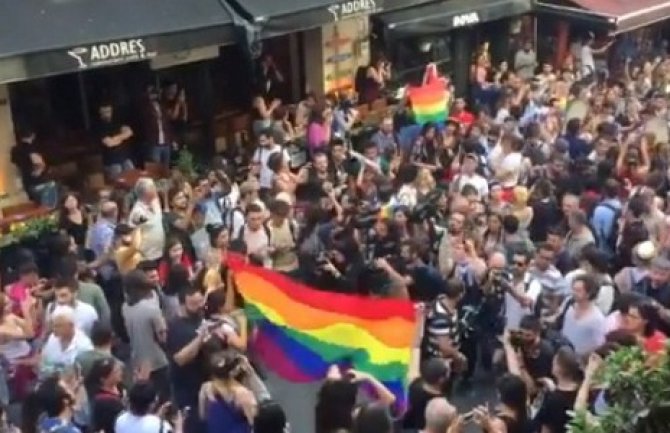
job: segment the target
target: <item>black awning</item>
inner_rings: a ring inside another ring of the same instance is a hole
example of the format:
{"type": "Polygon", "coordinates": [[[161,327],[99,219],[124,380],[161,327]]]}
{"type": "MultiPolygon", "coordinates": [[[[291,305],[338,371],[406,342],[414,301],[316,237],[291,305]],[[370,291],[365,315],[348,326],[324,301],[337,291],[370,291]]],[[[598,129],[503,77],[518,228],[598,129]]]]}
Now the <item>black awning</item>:
{"type": "Polygon", "coordinates": [[[236,12],[251,22],[259,26],[262,37],[270,37],[318,27],[326,24],[353,17],[388,11],[434,2],[437,0],[292,0],[228,0],[236,12]]]}
{"type": "Polygon", "coordinates": [[[485,22],[526,13],[531,10],[531,0],[443,0],[439,2],[383,14],[378,17],[389,29],[399,33],[416,34],[433,34],[448,31],[455,28],[462,28],[485,22]]]}
{"type": "Polygon", "coordinates": [[[27,78],[147,59],[159,54],[187,50],[200,47],[232,43],[235,39],[235,31],[231,15],[219,0],[23,0],[16,2],[3,2],[0,6],[0,82],[27,78]]]}
{"type": "Polygon", "coordinates": [[[634,1],[610,0],[570,0],[575,6],[567,6],[562,2],[547,0],[543,1],[536,1],[536,10],[546,13],[571,19],[586,20],[607,25],[616,33],[621,33],[630,31],[656,23],[670,18],[670,0],[638,0],[634,1]]]}

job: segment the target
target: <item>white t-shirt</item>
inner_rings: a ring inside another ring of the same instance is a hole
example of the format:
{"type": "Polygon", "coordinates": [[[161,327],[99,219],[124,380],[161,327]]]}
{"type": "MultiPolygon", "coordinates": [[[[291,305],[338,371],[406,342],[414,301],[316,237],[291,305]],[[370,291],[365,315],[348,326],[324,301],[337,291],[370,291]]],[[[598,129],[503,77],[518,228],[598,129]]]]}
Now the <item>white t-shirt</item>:
{"type": "Polygon", "coordinates": [[[461,192],[464,186],[469,184],[474,187],[477,191],[480,198],[484,198],[488,197],[489,191],[488,181],[483,177],[476,173],[471,176],[464,174],[459,174],[455,180],[456,184],[457,192],[461,192]]]}
{"type": "Polygon", "coordinates": [[[595,73],[595,64],[591,47],[587,45],[583,45],[580,51],[581,71],[583,76],[587,76],[587,75],[595,73]]]}
{"type": "MultiPolygon", "coordinates": [[[[266,229],[262,227],[255,231],[251,231],[246,225],[243,229],[242,238],[244,240],[247,250],[247,254],[257,254],[260,252],[266,251],[270,243],[270,240],[267,233],[266,229]]],[[[271,266],[271,262],[269,260],[265,264],[267,267],[271,266]]]]}
{"type": "MultiPolygon", "coordinates": [[[[512,295],[506,292],[505,295],[505,305],[506,329],[518,329],[521,320],[525,315],[532,314],[531,308],[522,307],[519,303],[512,295]]],[[[531,299],[535,304],[542,290],[542,286],[538,280],[527,273],[524,277],[523,288],[525,291],[525,295],[531,299]]]]}
{"type": "MultiPolygon", "coordinates": [[[[273,171],[268,166],[269,157],[274,153],[279,152],[283,149],[280,145],[276,144],[270,148],[258,147],[254,153],[253,162],[260,164],[260,168],[259,183],[261,188],[271,188],[274,175],[273,171]]],[[[285,160],[289,162],[290,158],[287,150],[284,148],[283,155],[285,160]]]]}
{"type": "Polygon", "coordinates": [[[171,425],[167,421],[161,420],[157,415],[150,414],[138,417],[128,412],[122,412],[116,420],[114,429],[115,433],[160,433],[158,432],[168,433],[172,431],[171,425]],[[163,423],[163,427],[161,431],[161,421],[163,423]]]}
{"type": "Polygon", "coordinates": [[[51,332],[42,349],[41,357],[43,366],[49,367],[52,366],[71,367],[75,362],[77,356],[84,352],[93,350],[93,346],[89,338],[80,329],[75,329],[75,333],[73,339],[67,347],[63,348],[60,339],[51,332]]]}
{"type": "Polygon", "coordinates": [[[517,185],[519,180],[523,165],[523,157],[521,153],[517,152],[511,152],[503,158],[500,164],[500,171],[511,173],[501,183],[503,188],[508,188],[513,187],[517,185]]]}
{"type": "Polygon", "coordinates": [[[141,201],[137,201],[132,209],[128,219],[131,226],[137,226],[141,231],[141,240],[140,251],[144,259],[149,260],[156,260],[161,258],[164,252],[165,238],[165,234],[163,222],[163,214],[159,200],[157,198],[150,206],[141,201]],[[144,219],[147,221],[139,225],[139,219],[144,219]]]}
{"type": "MultiPolygon", "coordinates": [[[[94,307],[87,303],[80,301],[76,301],[73,309],[75,326],[82,331],[89,336],[93,325],[99,318],[97,312],[94,307]]],[[[47,306],[46,321],[48,324],[51,319],[51,313],[56,306],[52,302],[47,306]]]]}

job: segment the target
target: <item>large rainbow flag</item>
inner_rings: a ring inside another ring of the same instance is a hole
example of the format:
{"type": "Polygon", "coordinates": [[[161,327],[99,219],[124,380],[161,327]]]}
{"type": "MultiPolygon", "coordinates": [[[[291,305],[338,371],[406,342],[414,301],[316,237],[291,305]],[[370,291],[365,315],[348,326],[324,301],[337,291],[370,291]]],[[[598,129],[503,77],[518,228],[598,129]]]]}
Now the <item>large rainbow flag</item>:
{"type": "Polygon", "coordinates": [[[408,86],[406,92],[411,105],[414,116],[415,122],[422,125],[429,122],[440,123],[444,122],[448,116],[448,107],[450,96],[447,79],[439,76],[436,65],[431,63],[427,65],[424,75],[423,84],[420,86],[408,86]]]}
{"type": "Polygon", "coordinates": [[[306,286],[275,272],[247,264],[237,258],[232,258],[229,263],[238,287],[244,299],[249,317],[255,324],[258,331],[253,343],[254,349],[266,366],[285,379],[294,382],[305,382],[323,379],[332,364],[345,365],[371,374],[383,383],[396,395],[397,402],[401,407],[405,402],[406,379],[415,337],[416,318],[413,306],[409,301],[367,298],[321,291],[306,286]]]}

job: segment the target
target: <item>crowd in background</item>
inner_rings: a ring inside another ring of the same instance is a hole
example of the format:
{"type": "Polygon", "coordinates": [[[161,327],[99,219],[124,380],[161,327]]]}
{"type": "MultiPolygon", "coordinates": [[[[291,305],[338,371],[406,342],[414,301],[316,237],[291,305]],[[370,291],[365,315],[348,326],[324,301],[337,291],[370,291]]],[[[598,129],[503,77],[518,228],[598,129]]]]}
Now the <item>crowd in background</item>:
{"type": "MultiPolygon", "coordinates": [[[[332,368],[315,402],[316,432],[390,433],[394,429],[458,433],[471,421],[490,433],[564,433],[573,407],[600,413],[607,408],[607,395],[593,380],[601,360],[618,347],[640,345],[652,360],[665,350],[665,335],[670,331],[669,174],[667,82],[670,75],[668,55],[627,59],[623,76],[612,74],[594,61],[593,38],[587,37],[574,51],[573,61],[560,71],[539,62],[530,44],[495,68],[484,46],[473,63],[472,98],[455,98],[443,124],[412,125],[411,104],[404,100],[383,118],[372,135],[353,141],[360,116],[347,96],[307,97],[292,114],[267,90],[254,99],[253,146],[218,157],[194,180],[174,168],[168,183],[140,177],[129,200],[112,189],[103,189],[95,203],[85,205],[75,191],[63,192],[57,211],[60,233],[50,241],[49,263],[41,263],[31,251],[19,251],[16,267],[2,277],[6,288],[0,298],[0,352],[3,358],[1,400],[11,417],[19,405],[23,433],[132,432],[282,432],[287,426],[286,417],[263,383],[263,367],[253,362],[253,331],[226,260],[232,252],[323,291],[412,300],[418,305],[423,330],[412,371],[407,410],[391,411],[395,397],[375,378],[363,372],[332,368]],[[497,409],[480,406],[460,415],[448,399],[470,385],[477,370],[496,378],[500,400],[497,409]],[[359,405],[358,385],[364,381],[376,389],[377,400],[359,405]],[[302,158],[288,152],[289,143],[305,142],[302,158]]],[[[133,132],[116,120],[110,106],[101,106],[101,136],[110,177],[131,166],[119,147],[133,132]]],[[[32,132],[26,128],[12,157],[26,179],[41,175],[45,163],[30,145],[32,132]]],[[[382,59],[364,71],[357,83],[361,95],[383,96],[392,65],[382,59]]],[[[168,164],[171,146],[158,126],[153,159],[168,164]]]]}

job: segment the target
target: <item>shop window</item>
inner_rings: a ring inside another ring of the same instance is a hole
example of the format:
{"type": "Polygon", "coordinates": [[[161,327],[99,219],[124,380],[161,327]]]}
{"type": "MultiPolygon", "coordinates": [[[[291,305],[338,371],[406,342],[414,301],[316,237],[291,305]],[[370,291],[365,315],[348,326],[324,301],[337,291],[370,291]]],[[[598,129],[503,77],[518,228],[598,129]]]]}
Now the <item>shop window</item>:
{"type": "Polygon", "coordinates": [[[402,83],[419,83],[422,79],[425,65],[430,62],[436,63],[441,73],[448,74],[451,67],[451,39],[449,35],[443,34],[434,36],[410,37],[395,40],[393,44],[393,50],[391,57],[393,60],[395,80],[402,83]]]}

